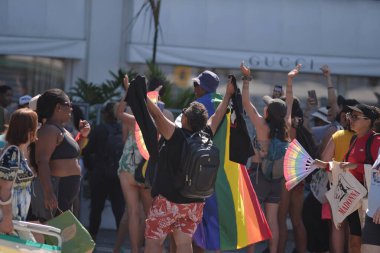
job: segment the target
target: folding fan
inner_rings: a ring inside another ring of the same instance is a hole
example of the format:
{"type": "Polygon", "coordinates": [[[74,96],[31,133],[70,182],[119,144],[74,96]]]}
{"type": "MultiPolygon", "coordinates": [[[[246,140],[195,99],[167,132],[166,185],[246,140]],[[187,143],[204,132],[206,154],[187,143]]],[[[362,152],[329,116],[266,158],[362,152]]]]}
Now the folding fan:
{"type": "Polygon", "coordinates": [[[289,145],[285,154],[284,161],[284,175],[286,182],[286,187],[289,191],[304,179],[312,172],[318,167],[313,164],[314,161],[307,152],[295,138],[289,145]]]}

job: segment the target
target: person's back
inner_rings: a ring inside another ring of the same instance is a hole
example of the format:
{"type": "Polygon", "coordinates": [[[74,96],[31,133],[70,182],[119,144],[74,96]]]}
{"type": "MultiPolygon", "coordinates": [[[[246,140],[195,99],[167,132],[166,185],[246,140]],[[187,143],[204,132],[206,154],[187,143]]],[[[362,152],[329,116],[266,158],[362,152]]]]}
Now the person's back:
{"type": "Polygon", "coordinates": [[[124,210],[124,201],[120,184],[117,176],[118,162],[120,158],[114,158],[113,156],[119,153],[121,154],[123,146],[121,125],[116,120],[113,110],[114,103],[108,103],[103,110],[103,116],[104,122],[95,127],[95,129],[90,133],[88,145],[86,147],[83,151],[86,166],[89,171],[89,177],[91,192],[91,205],[89,231],[92,237],[95,239],[100,226],[102,213],[106,199],[109,197],[115,219],[116,226],[118,227],[124,210]],[[118,141],[114,138],[120,138],[121,146],[116,144],[118,141]],[[110,161],[111,158],[115,161],[110,161]]]}
{"type": "MultiPolygon", "coordinates": [[[[155,123],[157,129],[165,140],[164,146],[161,147],[161,151],[158,156],[160,158],[157,171],[157,176],[153,184],[153,194],[155,197],[146,220],[145,239],[145,252],[157,252],[162,249],[162,243],[169,233],[172,233],[177,247],[177,252],[193,252],[191,244],[193,235],[197,226],[201,220],[204,205],[203,200],[186,198],[180,197],[176,200],[176,192],[172,195],[162,188],[162,181],[166,179],[165,176],[170,174],[169,170],[180,170],[179,157],[170,156],[171,151],[179,156],[178,150],[172,150],[179,147],[184,140],[186,135],[182,133],[183,128],[187,131],[195,133],[203,129],[208,125],[211,130],[211,137],[215,133],[218,126],[222,120],[227,108],[228,102],[233,92],[233,88],[232,84],[227,86],[228,93],[216,110],[214,115],[208,120],[208,116],[206,108],[201,104],[197,102],[192,102],[188,108],[184,109],[183,115],[181,121],[182,129],[175,126],[150,99],[146,99],[146,103],[140,103],[144,98],[142,93],[137,89],[142,89],[146,82],[143,77],[139,76],[132,80],[130,90],[127,77],[124,81],[125,88],[128,93],[126,98],[132,109],[142,109],[142,111],[148,110],[155,123]],[[166,148],[169,154],[162,155],[166,148]],[[162,166],[166,161],[169,166],[162,166]],[[184,203],[178,203],[178,200],[184,203]]],[[[147,116],[141,119],[136,119],[139,124],[145,122],[151,118],[148,114],[147,116]]],[[[174,186],[174,182],[167,182],[171,186],[164,185],[170,187],[174,186]]]]}
{"type": "MultiPolygon", "coordinates": [[[[189,137],[192,133],[190,131],[176,127],[174,132],[172,136],[169,140],[165,140],[160,152],[160,157],[158,167],[159,172],[156,179],[155,183],[152,188],[152,196],[155,197],[161,194],[169,200],[175,203],[184,203],[203,202],[205,199],[201,199],[187,198],[182,196],[174,184],[176,178],[175,174],[181,164],[182,148],[186,139],[185,138],[189,137]]],[[[212,133],[210,129],[206,128],[207,133],[212,137],[212,133]]]]}

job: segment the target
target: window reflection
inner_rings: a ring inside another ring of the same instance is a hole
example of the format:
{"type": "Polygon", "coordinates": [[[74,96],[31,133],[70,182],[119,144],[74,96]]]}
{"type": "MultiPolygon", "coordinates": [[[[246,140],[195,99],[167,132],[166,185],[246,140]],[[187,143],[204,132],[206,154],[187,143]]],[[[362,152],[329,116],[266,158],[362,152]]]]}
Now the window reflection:
{"type": "Polygon", "coordinates": [[[49,88],[64,88],[65,74],[65,62],[63,59],[42,57],[8,55],[0,55],[0,84],[5,84],[12,87],[15,101],[21,96],[26,94],[33,95],[40,93],[49,88]]]}

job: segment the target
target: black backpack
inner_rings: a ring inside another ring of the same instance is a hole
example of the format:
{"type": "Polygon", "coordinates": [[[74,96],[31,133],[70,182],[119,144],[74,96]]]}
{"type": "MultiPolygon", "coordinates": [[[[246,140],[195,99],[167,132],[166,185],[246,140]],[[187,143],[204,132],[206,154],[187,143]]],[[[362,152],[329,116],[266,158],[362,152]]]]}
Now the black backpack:
{"type": "Polygon", "coordinates": [[[213,143],[209,135],[202,131],[197,132],[188,137],[187,138],[181,129],[181,133],[186,137],[183,145],[179,169],[175,174],[175,181],[174,183],[175,187],[183,197],[200,199],[209,197],[213,194],[220,161],[219,158],[219,150],[213,143]]]}
{"type": "Polygon", "coordinates": [[[122,128],[119,122],[115,124],[105,124],[108,133],[107,138],[104,149],[104,159],[106,163],[107,167],[105,171],[105,176],[108,178],[118,178],[117,171],[119,167],[119,161],[123,152],[124,144],[122,136],[122,128]]]}

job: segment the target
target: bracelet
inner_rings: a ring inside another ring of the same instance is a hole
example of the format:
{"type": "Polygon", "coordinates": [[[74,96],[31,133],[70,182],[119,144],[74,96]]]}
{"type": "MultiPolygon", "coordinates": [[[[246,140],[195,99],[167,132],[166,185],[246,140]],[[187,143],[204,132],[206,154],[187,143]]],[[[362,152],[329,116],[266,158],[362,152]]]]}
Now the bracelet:
{"type": "Polygon", "coordinates": [[[252,76],[242,76],[241,80],[242,79],[244,81],[251,81],[252,80],[252,76]]]}
{"type": "Polygon", "coordinates": [[[79,141],[81,139],[86,139],[89,137],[85,136],[87,137],[83,136],[80,132],[76,135],[75,140],[75,141],[79,141]]]}
{"type": "Polygon", "coordinates": [[[12,190],[11,195],[8,200],[4,201],[0,200],[0,205],[3,206],[11,204],[13,195],[13,191],[12,190]]]}

